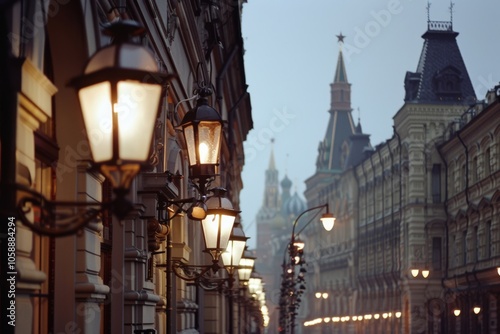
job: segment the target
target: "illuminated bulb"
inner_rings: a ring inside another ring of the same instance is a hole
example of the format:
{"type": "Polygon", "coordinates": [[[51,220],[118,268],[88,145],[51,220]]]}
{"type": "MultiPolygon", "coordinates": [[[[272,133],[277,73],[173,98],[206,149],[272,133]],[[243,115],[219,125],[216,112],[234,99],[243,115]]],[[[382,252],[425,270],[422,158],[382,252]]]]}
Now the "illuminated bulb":
{"type": "Polygon", "coordinates": [[[321,293],[320,292],[316,292],[315,295],[316,298],[320,298],[321,297],[321,293]]]}
{"type": "Polygon", "coordinates": [[[500,267],[497,267],[497,272],[500,277],[500,267]]]}
{"type": "Polygon", "coordinates": [[[200,161],[203,162],[207,161],[209,149],[207,144],[203,142],[200,142],[199,145],[199,151],[200,161]]]}
{"type": "Polygon", "coordinates": [[[426,278],[429,276],[430,271],[428,270],[422,270],[422,275],[425,279],[426,278]]]}
{"type": "Polygon", "coordinates": [[[476,306],[473,308],[473,312],[476,314],[479,314],[481,310],[482,309],[478,306],[476,306]]]}
{"type": "Polygon", "coordinates": [[[370,314],[368,314],[364,316],[364,319],[367,320],[371,320],[372,319],[372,315],[370,314]]]}
{"type": "Polygon", "coordinates": [[[456,317],[458,317],[460,315],[461,311],[460,309],[454,309],[454,311],[453,312],[456,317]]]}
{"type": "Polygon", "coordinates": [[[379,319],[380,318],[380,314],[376,313],[378,314],[374,314],[373,318],[374,316],[374,319],[379,319]]]}
{"type": "Polygon", "coordinates": [[[417,277],[419,273],[419,269],[411,269],[411,274],[413,277],[417,277]]]}
{"type": "Polygon", "coordinates": [[[322,294],[323,299],[327,299],[328,297],[328,292],[327,294],[326,292],[322,294]]]}
{"type": "Polygon", "coordinates": [[[345,317],[346,321],[349,321],[351,319],[349,318],[351,317],[347,316],[345,317]]]}
{"type": "Polygon", "coordinates": [[[329,323],[331,319],[330,317],[326,317],[322,320],[326,323],[329,323]]]}
{"type": "Polygon", "coordinates": [[[400,318],[402,314],[402,313],[398,311],[398,312],[395,313],[396,318],[400,318]]]}
{"type": "Polygon", "coordinates": [[[353,316],[352,320],[355,321],[357,321],[357,316],[353,316]]]}

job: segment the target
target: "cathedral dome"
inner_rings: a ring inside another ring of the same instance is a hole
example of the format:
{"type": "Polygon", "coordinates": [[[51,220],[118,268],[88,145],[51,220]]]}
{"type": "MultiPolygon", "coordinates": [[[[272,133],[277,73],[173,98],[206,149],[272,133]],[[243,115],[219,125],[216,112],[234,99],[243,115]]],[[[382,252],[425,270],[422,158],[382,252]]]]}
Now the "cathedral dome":
{"type": "Polygon", "coordinates": [[[286,174],[285,176],[281,182],[281,187],[284,189],[290,189],[292,185],[292,182],[287,176],[286,174]]]}
{"type": "Polygon", "coordinates": [[[282,205],[282,211],[284,216],[289,217],[296,217],[301,213],[307,209],[306,204],[299,196],[296,191],[292,196],[287,199],[282,205]]]}

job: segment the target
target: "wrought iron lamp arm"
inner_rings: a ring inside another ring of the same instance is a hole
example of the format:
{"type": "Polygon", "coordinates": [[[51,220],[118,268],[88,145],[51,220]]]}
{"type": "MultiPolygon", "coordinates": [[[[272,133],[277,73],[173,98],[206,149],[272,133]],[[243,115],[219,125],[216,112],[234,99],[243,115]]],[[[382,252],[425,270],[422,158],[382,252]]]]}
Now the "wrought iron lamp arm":
{"type": "Polygon", "coordinates": [[[53,201],[48,199],[40,193],[28,187],[18,184],[11,184],[10,187],[14,189],[14,193],[22,195],[17,203],[16,210],[18,217],[21,223],[36,233],[44,236],[59,237],[67,236],[75,233],[84,227],[90,222],[98,217],[104,211],[110,209],[121,219],[131,210],[133,206],[125,197],[125,193],[116,192],[117,196],[112,201],[103,203],[99,202],[59,201],[53,201]],[[38,222],[32,222],[27,216],[34,208],[39,208],[39,213],[38,222]],[[71,209],[75,208],[83,208],[76,212],[71,209]]]}
{"type": "Polygon", "coordinates": [[[212,290],[219,289],[227,280],[227,278],[222,278],[217,275],[218,270],[221,268],[217,261],[210,265],[189,265],[178,260],[172,260],[172,270],[176,276],[186,281],[193,282],[201,287],[205,290],[212,290]]]}
{"type": "MultiPolygon", "coordinates": [[[[329,212],[329,207],[328,203],[325,203],[325,204],[313,207],[306,210],[299,215],[295,220],[293,225],[292,230],[291,242],[293,242],[294,239],[296,235],[295,234],[295,229],[301,217],[305,214],[311,211],[322,208],[326,208],[327,212],[329,212]]],[[[297,234],[298,235],[314,220],[312,219],[302,227],[297,234]]]]}

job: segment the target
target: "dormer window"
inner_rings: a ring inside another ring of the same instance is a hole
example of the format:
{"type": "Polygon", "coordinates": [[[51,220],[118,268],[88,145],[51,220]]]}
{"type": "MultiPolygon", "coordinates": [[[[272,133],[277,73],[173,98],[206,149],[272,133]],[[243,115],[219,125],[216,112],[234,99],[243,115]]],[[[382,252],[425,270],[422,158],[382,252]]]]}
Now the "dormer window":
{"type": "Polygon", "coordinates": [[[449,98],[460,98],[462,94],[461,93],[461,87],[462,77],[460,71],[450,65],[442,70],[437,71],[434,77],[435,92],[437,96],[444,99],[449,98]]]}

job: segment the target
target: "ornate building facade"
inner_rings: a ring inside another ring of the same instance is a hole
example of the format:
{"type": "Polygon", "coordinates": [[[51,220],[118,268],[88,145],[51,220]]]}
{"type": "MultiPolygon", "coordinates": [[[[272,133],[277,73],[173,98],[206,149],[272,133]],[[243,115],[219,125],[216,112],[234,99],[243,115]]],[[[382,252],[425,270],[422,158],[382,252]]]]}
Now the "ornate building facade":
{"type": "MultiPolygon", "coordinates": [[[[218,175],[211,185],[225,187],[235,209],[239,210],[239,195],[243,186],[240,174],[244,161],[243,142],[252,127],[251,105],[245,78],[240,20],[243,2],[179,1],[113,1],[109,0],[85,1],[1,1],[0,24],[2,30],[1,63],[1,143],[2,219],[16,218],[16,196],[6,196],[12,182],[37,190],[50,200],[104,202],[111,199],[110,185],[99,172],[89,171],[90,151],[75,90],[67,85],[71,79],[80,76],[89,57],[110,42],[110,38],[101,32],[102,25],[132,18],[145,28],[145,35],[136,40],[152,51],[160,72],[174,74],[176,78],[168,83],[156,122],[148,166],[132,183],[129,196],[134,208],[122,221],[104,212],[76,234],[58,238],[39,235],[16,220],[16,271],[15,300],[17,320],[15,327],[2,327],[2,332],[29,333],[232,333],[249,327],[252,320],[254,330],[259,331],[262,324],[258,314],[236,312],[235,301],[219,291],[206,292],[197,285],[173,276],[169,284],[166,273],[166,235],[171,234],[173,258],[191,264],[206,264],[211,262],[202,252],[203,244],[199,222],[191,221],[183,214],[172,219],[170,231],[158,223],[160,197],[185,198],[194,195],[188,180],[188,160],[184,138],[176,128],[187,111],[193,107],[193,91],[208,86],[214,91],[208,102],[218,110],[225,124],[218,175]],[[168,322],[166,314],[172,315],[168,322]]],[[[7,306],[5,280],[2,275],[2,310],[7,306]]],[[[40,213],[32,210],[27,216],[36,224],[40,213]]]]}
{"type": "Polygon", "coordinates": [[[334,127],[343,109],[349,115],[350,106],[341,103],[338,91],[346,93],[348,85],[332,84],[332,118],[324,140],[318,148],[317,172],[307,180],[306,198],[309,207],[328,202],[337,219],[332,235],[322,234],[318,225],[308,228],[305,253],[313,267],[308,280],[313,282],[308,300],[309,318],[301,325],[310,327],[307,332],[353,333],[498,333],[499,303],[497,267],[500,263],[498,248],[499,227],[498,176],[500,172],[498,159],[500,122],[497,87],[482,101],[477,100],[456,40],[458,33],[454,31],[451,22],[430,22],[423,36],[424,44],[416,72],[407,72],[404,82],[406,92],[403,106],[394,115],[394,132],[391,138],[372,149],[367,135],[347,121],[340,131],[334,127]],[[327,291],[330,297],[320,303],[314,297],[314,291],[327,291]]]}

